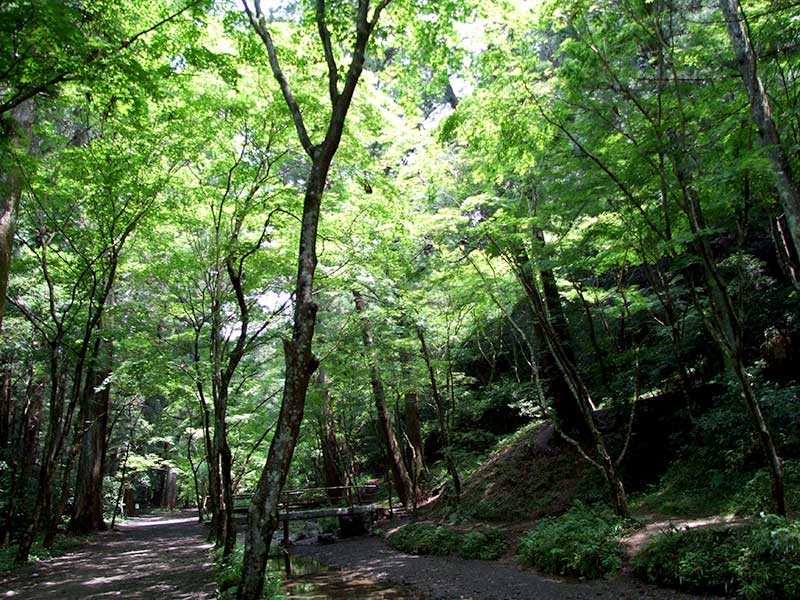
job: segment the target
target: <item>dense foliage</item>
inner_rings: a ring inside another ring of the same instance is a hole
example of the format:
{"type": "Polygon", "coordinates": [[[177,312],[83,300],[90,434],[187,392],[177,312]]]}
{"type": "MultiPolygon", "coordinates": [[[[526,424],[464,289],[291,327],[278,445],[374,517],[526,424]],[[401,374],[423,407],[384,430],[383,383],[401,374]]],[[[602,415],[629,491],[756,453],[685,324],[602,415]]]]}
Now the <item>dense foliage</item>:
{"type": "MultiPolygon", "coordinates": [[[[259,541],[285,488],[358,486],[376,480],[412,511],[435,494],[441,514],[503,520],[561,514],[577,497],[606,503],[621,520],[640,508],[676,514],[728,511],[790,515],[798,509],[800,294],[800,97],[797,6],[793,2],[653,0],[529,3],[407,0],[342,2],[26,1],[0,6],[0,542],[22,562],[63,533],[87,534],[141,508],[196,506],[229,567],[236,550],[235,494],[255,494],[244,573],[264,570],[259,541]]],[[[580,507],[526,535],[522,555],[553,572],[597,576],[613,571],[619,521],[580,507]],[[590,526],[587,556],[569,550],[590,526]]],[[[411,529],[392,538],[411,552],[431,545],[450,553],[452,531],[411,529]]],[[[500,539],[477,532],[457,541],[471,557],[501,553],[500,539]]]]}
{"type": "Polygon", "coordinates": [[[619,541],[625,529],[623,521],[606,510],[588,507],[579,504],[559,517],[543,520],[521,537],[517,553],[524,563],[532,565],[549,574],[595,579],[616,574],[622,566],[623,551],[619,541]]]}
{"type": "Polygon", "coordinates": [[[735,527],[668,531],[655,539],[635,560],[635,573],[647,581],[694,592],[734,595],[751,599],[796,597],[800,592],[800,580],[797,575],[800,534],[797,523],[769,515],[752,523],[745,523],[735,527]]]}
{"type": "Polygon", "coordinates": [[[402,527],[388,536],[388,542],[394,548],[402,552],[418,555],[434,555],[445,556],[454,554],[466,559],[496,560],[504,555],[507,550],[507,544],[503,533],[497,529],[461,531],[452,527],[435,525],[424,523],[412,523],[402,527]]]}

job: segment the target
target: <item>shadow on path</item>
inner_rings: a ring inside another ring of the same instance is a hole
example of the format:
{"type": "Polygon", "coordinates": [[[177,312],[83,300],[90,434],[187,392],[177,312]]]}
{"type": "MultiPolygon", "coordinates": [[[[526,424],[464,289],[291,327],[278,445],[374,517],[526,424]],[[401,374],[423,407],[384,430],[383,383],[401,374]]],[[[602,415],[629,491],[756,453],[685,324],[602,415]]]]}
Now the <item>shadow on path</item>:
{"type": "Polygon", "coordinates": [[[207,529],[196,521],[196,513],[183,512],[179,513],[134,518],[115,530],[98,534],[87,544],[61,557],[27,566],[0,580],[0,598],[13,598],[21,600],[57,599],[64,600],[88,600],[107,598],[154,600],[209,600],[215,597],[215,586],[209,549],[211,545],[205,541],[207,529]]]}
{"type": "Polygon", "coordinates": [[[305,556],[336,568],[376,580],[404,585],[427,597],[492,600],[688,600],[699,597],[645,585],[625,578],[590,583],[570,582],[545,577],[506,561],[494,561],[466,560],[455,557],[425,556],[412,556],[395,551],[377,538],[362,537],[342,540],[332,545],[295,545],[290,552],[294,555],[305,556]]]}

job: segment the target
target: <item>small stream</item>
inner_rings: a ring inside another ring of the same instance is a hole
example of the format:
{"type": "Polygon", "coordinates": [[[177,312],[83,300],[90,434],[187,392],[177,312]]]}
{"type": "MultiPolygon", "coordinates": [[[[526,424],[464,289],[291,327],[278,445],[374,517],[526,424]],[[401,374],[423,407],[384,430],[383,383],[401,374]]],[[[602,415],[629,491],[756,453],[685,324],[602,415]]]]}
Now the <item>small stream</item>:
{"type": "Polygon", "coordinates": [[[281,573],[284,578],[283,590],[289,600],[426,600],[425,596],[416,594],[402,587],[359,576],[355,573],[333,569],[308,557],[290,556],[286,558],[275,558],[270,561],[270,570],[281,573]],[[287,559],[290,563],[290,575],[286,576],[287,559]]]}

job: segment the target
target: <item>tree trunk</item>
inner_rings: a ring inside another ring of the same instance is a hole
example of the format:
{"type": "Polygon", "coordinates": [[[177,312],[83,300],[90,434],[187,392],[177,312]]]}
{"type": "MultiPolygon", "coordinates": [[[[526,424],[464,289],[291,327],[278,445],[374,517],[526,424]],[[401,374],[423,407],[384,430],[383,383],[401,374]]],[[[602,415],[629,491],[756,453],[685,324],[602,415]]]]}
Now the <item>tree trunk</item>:
{"type": "Polygon", "coordinates": [[[605,352],[600,346],[591,305],[583,292],[583,285],[577,280],[572,283],[582,307],[586,318],[588,335],[595,357],[597,363],[602,384],[608,390],[610,380],[607,367],[605,361],[605,352]]]}
{"type": "Polygon", "coordinates": [[[794,245],[795,255],[800,255],[800,192],[793,174],[789,158],[781,143],[779,134],[773,118],[769,99],[757,69],[757,57],[752,45],[746,25],[746,21],[739,0],[720,0],[720,6],[726,22],[729,36],[736,58],[740,74],[749,100],[751,115],[756,125],[762,143],[772,164],[776,180],[776,186],[790,235],[794,245]]]}
{"type": "Polygon", "coordinates": [[[83,433],[75,487],[75,507],[68,529],[71,534],[80,535],[105,530],[103,495],[103,479],[107,449],[107,439],[110,405],[111,342],[103,340],[104,328],[101,322],[98,329],[92,364],[87,373],[87,384],[84,389],[80,407],[79,420],[82,424],[83,433]]]}
{"type": "Polygon", "coordinates": [[[16,447],[11,450],[14,457],[3,528],[4,536],[1,544],[6,547],[10,544],[12,532],[16,525],[18,507],[31,498],[31,486],[34,463],[37,453],[38,439],[43,409],[43,386],[33,384],[33,373],[31,373],[26,393],[28,399],[22,412],[21,421],[21,426],[16,447]]]}
{"type": "MultiPolygon", "coordinates": [[[[338,488],[345,485],[340,466],[339,447],[335,429],[332,401],[329,385],[329,379],[324,369],[319,369],[317,380],[322,396],[322,402],[319,426],[319,434],[323,463],[323,474],[326,488],[338,488]]],[[[341,490],[329,490],[327,494],[332,503],[338,502],[343,495],[341,490]]]]}
{"type": "Polygon", "coordinates": [[[8,284],[18,208],[24,185],[24,177],[17,165],[16,153],[27,154],[33,120],[34,106],[33,100],[27,100],[11,110],[6,118],[0,121],[0,159],[5,168],[0,174],[0,330],[1,332],[8,284]]]}
{"type": "Polygon", "coordinates": [[[421,422],[419,411],[419,401],[417,392],[413,391],[408,391],[404,395],[406,429],[412,454],[411,469],[412,478],[415,488],[415,497],[419,497],[419,485],[420,479],[425,468],[424,448],[422,435],[421,422]]]}
{"type": "Polygon", "coordinates": [[[248,510],[247,527],[245,533],[245,551],[238,595],[239,600],[257,600],[261,595],[270,543],[277,524],[277,513],[281,495],[296,444],[305,408],[305,399],[310,377],[319,364],[312,354],[312,343],[318,307],[313,300],[313,278],[317,263],[316,242],[323,186],[330,162],[324,163],[315,158],[307,185],[304,204],[296,285],[294,319],[292,339],[284,341],[285,369],[284,387],[281,408],[267,459],[248,510]]]}
{"type": "Polygon", "coordinates": [[[446,414],[446,409],[444,401],[440,394],[429,350],[426,341],[423,326],[417,325],[417,335],[420,342],[420,350],[428,371],[432,394],[436,410],[444,456],[447,467],[452,479],[456,507],[458,510],[460,506],[461,490],[461,482],[455,462],[452,456],[452,450],[449,446],[449,438],[446,414]]]}
{"type": "MultiPolygon", "coordinates": [[[[113,510],[110,527],[112,530],[115,526],[120,504],[124,504],[124,512],[125,516],[132,516],[131,505],[135,505],[132,496],[132,490],[128,489],[127,481],[128,471],[128,464],[132,443],[133,433],[143,412],[141,410],[131,425],[126,446],[124,457],[122,462],[119,487],[113,510]]],[[[129,405],[128,410],[128,419],[130,420],[130,414],[131,410],[129,405]]]]}
{"type": "Polygon", "coordinates": [[[701,205],[693,187],[691,174],[678,167],[677,173],[691,229],[696,239],[694,246],[703,263],[704,283],[712,311],[712,319],[704,318],[705,323],[711,335],[716,339],[728,366],[736,375],[740,383],[742,394],[766,460],[771,479],[771,493],[772,509],[775,514],[786,516],[786,510],[783,463],[761,410],[759,402],[745,368],[744,350],[741,328],[738,316],[728,292],[727,287],[719,272],[707,239],[707,229],[701,205]]]}
{"type": "MultiPolygon", "coordinates": [[[[222,512],[221,493],[222,485],[220,474],[218,457],[215,449],[212,431],[212,421],[210,408],[206,399],[202,381],[199,372],[196,375],[196,388],[200,405],[203,430],[203,437],[208,473],[208,503],[207,510],[210,516],[209,539],[216,543],[222,540],[224,523],[222,512]]],[[[194,357],[196,369],[199,369],[199,331],[195,331],[194,357]]]]}
{"type": "Polygon", "coordinates": [[[201,463],[195,464],[192,455],[193,433],[189,438],[187,444],[187,458],[192,472],[193,484],[198,515],[198,522],[203,523],[204,521],[203,504],[200,483],[198,479],[198,474],[201,463]]]}
{"type": "Polygon", "coordinates": [[[582,425],[587,433],[595,452],[594,464],[603,475],[608,486],[614,510],[617,515],[624,517],[630,516],[626,494],[602,435],[595,424],[593,416],[593,404],[589,392],[575,366],[562,346],[555,331],[551,326],[545,302],[533,276],[528,269],[528,262],[526,258],[522,264],[516,264],[516,273],[540,323],[546,341],[551,352],[571,391],[578,410],[582,418],[582,425]]]}
{"type": "Polygon", "coordinates": [[[356,311],[361,315],[361,321],[363,342],[369,365],[371,385],[387,459],[400,501],[404,506],[409,507],[413,499],[414,487],[403,460],[401,451],[393,428],[385,394],[381,373],[376,358],[371,323],[365,313],[366,303],[359,291],[353,290],[356,311]]]}
{"type": "Polygon", "coordinates": [[[237,593],[238,600],[256,600],[261,596],[269,547],[277,522],[277,511],[282,489],[287,477],[304,412],[306,394],[310,377],[319,365],[311,351],[318,307],[313,298],[313,284],[317,263],[316,244],[322,198],[331,164],[340,144],[345,122],[364,64],[366,47],[382,11],[390,2],[382,2],[369,17],[369,0],[358,0],[355,37],[350,66],[345,77],[343,88],[339,90],[339,75],[326,22],[324,2],[317,2],[316,20],[327,63],[331,111],[324,142],[315,146],[309,138],[302,112],[281,69],[275,48],[260,3],[255,4],[255,14],[246,0],[244,5],[250,21],[265,46],[273,73],[290,111],[301,144],[311,160],[311,169],[307,178],[301,225],[297,275],[295,289],[292,339],[284,341],[285,375],[281,409],[267,459],[249,508],[241,581],[237,593]]]}
{"type": "Polygon", "coordinates": [[[784,214],[777,217],[769,216],[771,235],[775,247],[779,265],[781,269],[790,281],[796,286],[800,281],[800,262],[791,239],[788,233],[786,220],[784,214]]]}
{"type": "Polygon", "coordinates": [[[14,429],[14,423],[12,405],[13,402],[11,381],[12,379],[12,362],[5,356],[0,367],[0,457],[6,459],[10,452],[9,444],[12,439],[12,432],[14,429]]]}
{"type": "Polygon", "coordinates": [[[74,436],[73,443],[67,451],[66,461],[62,470],[62,474],[60,492],[57,502],[51,507],[48,515],[43,542],[43,547],[50,548],[53,546],[62,518],[66,511],[70,495],[72,473],[75,463],[76,458],[80,450],[77,432],[78,425],[76,422],[76,435],[74,436]]]}
{"type": "Polygon", "coordinates": [[[170,511],[174,511],[177,506],[177,474],[171,467],[167,467],[164,474],[164,485],[161,500],[161,508],[170,511]]]}
{"type": "MultiPolygon", "coordinates": [[[[547,350],[542,361],[542,368],[548,380],[548,388],[551,394],[555,416],[561,429],[570,435],[574,435],[588,442],[591,436],[584,425],[584,420],[572,397],[571,387],[563,372],[558,366],[558,359],[553,354],[548,343],[547,350]]],[[[554,272],[550,269],[541,269],[542,293],[548,323],[570,363],[574,365],[575,361],[568,324],[563,309],[554,272]]],[[[532,237],[546,255],[549,251],[545,245],[544,231],[537,227],[532,230],[532,237]]],[[[545,336],[544,327],[535,332],[540,339],[545,336]]]]}

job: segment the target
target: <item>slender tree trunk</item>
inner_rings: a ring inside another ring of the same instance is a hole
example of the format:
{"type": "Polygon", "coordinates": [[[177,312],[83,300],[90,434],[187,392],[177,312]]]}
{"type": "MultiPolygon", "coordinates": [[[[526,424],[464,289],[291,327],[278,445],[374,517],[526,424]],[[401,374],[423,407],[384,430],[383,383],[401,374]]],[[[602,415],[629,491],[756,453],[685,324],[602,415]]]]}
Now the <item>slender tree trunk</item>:
{"type": "Polygon", "coordinates": [[[696,238],[695,248],[703,263],[704,283],[710,302],[713,318],[704,320],[708,329],[716,340],[730,369],[735,373],[740,383],[742,394],[766,460],[771,480],[771,493],[772,509],[775,514],[786,516],[785,488],[783,463],[780,457],[745,367],[744,346],[739,318],[728,292],[727,287],[718,270],[707,237],[707,229],[701,205],[692,185],[692,175],[678,164],[677,174],[691,229],[696,238]]]}
{"type": "Polygon", "coordinates": [[[12,373],[13,365],[9,357],[4,356],[0,368],[0,456],[7,458],[10,453],[9,443],[12,439],[12,433],[15,428],[13,416],[14,412],[12,408],[13,401],[12,394],[12,373]]]}
{"type": "Polygon", "coordinates": [[[51,508],[47,520],[43,542],[43,546],[47,548],[52,547],[68,503],[72,486],[72,473],[80,448],[80,442],[78,434],[78,423],[75,424],[76,434],[74,437],[72,445],[68,448],[66,455],[66,460],[63,466],[60,491],[57,502],[51,508]]]}
{"type": "Polygon", "coordinates": [[[249,508],[241,581],[237,593],[238,600],[257,600],[262,593],[269,546],[277,523],[277,508],[296,444],[305,408],[305,399],[310,377],[319,365],[311,351],[318,307],[313,298],[314,277],[317,264],[316,245],[322,198],[331,164],[340,144],[345,122],[357,84],[363,71],[366,47],[383,10],[392,0],[380,2],[371,15],[369,0],[359,0],[356,12],[355,40],[351,56],[351,62],[340,91],[340,77],[327,24],[325,2],[320,0],[316,4],[316,21],[327,64],[331,112],[324,141],[317,146],[311,142],[302,112],[283,72],[260,3],[256,3],[254,12],[246,0],[244,5],[250,21],[266,48],[272,71],[290,111],[301,144],[311,160],[311,167],[307,178],[301,225],[297,275],[295,289],[292,337],[284,342],[285,374],[282,404],[268,456],[249,508]]]}
{"type": "Polygon", "coordinates": [[[452,449],[450,448],[449,435],[446,414],[446,410],[444,401],[440,394],[431,357],[426,341],[423,326],[417,325],[417,335],[420,342],[420,350],[428,371],[432,394],[439,424],[440,435],[445,461],[453,482],[453,488],[456,507],[460,508],[461,488],[461,483],[458,471],[454,460],[452,456],[452,449]]]}
{"type": "Polygon", "coordinates": [[[190,435],[187,444],[187,458],[192,472],[193,484],[198,514],[198,522],[203,523],[204,521],[203,504],[200,483],[198,479],[198,474],[201,463],[195,464],[192,455],[192,451],[193,435],[190,435]]]}
{"type": "Polygon", "coordinates": [[[408,441],[412,452],[412,460],[411,469],[415,486],[415,497],[418,497],[420,493],[419,486],[420,479],[425,469],[425,462],[420,413],[419,412],[419,399],[416,391],[409,391],[404,394],[405,415],[406,429],[408,437],[408,441]]]}
{"type": "Polygon", "coordinates": [[[414,487],[403,460],[402,453],[391,420],[380,370],[376,360],[371,322],[365,313],[366,303],[361,294],[357,290],[353,290],[356,311],[361,315],[361,321],[363,342],[369,365],[371,385],[387,459],[401,503],[407,507],[411,506],[414,487]]]}
{"type": "Polygon", "coordinates": [[[726,22],[729,36],[748,98],[753,120],[757,127],[761,141],[773,166],[778,194],[796,255],[800,255],[800,191],[792,171],[789,157],[781,144],[780,137],[772,115],[770,101],[758,72],[757,58],[747,28],[746,19],[739,0],[720,0],[720,6],[726,22]]]}
{"type": "Polygon", "coordinates": [[[796,286],[800,281],[800,260],[787,230],[787,226],[785,216],[781,215],[776,218],[770,216],[770,229],[778,260],[781,269],[791,282],[796,286]]]}
{"type": "Polygon", "coordinates": [[[4,533],[3,546],[9,546],[11,539],[11,534],[15,526],[18,507],[31,498],[31,486],[34,462],[37,454],[38,439],[43,409],[43,386],[33,384],[33,376],[31,372],[27,392],[28,401],[22,412],[21,427],[18,446],[14,450],[15,458],[9,490],[3,529],[4,533]]]}
{"type": "MultiPolygon", "coordinates": [[[[112,530],[115,526],[120,504],[123,500],[127,484],[128,464],[132,442],[132,437],[142,413],[141,409],[136,418],[131,425],[126,446],[121,470],[120,483],[112,515],[110,527],[112,530]]],[[[128,417],[130,420],[130,405],[128,408],[128,417]]]]}
{"type": "Polygon", "coordinates": [[[204,442],[208,472],[208,492],[209,504],[207,508],[210,515],[209,539],[215,542],[222,540],[224,523],[222,514],[221,495],[221,482],[218,458],[214,448],[210,409],[203,394],[201,396],[201,411],[203,422],[204,442]]]}
{"type": "MultiPolygon", "coordinates": [[[[329,386],[329,379],[325,370],[320,368],[318,372],[317,381],[322,397],[322,403],[319,424],[319,434],[323,463],[323,474],[326,488],[337,488],[344,485],[340,467],[339,446],[335,429],[331,392],[329,386]]],[[[328,490],[328,496],[332,503],[338,502],[342,496],[342,490],[328,490]]]]}
{"type": "MultiPolygon", "coordinates": [[[[583,423],[583,416],[576,408],[571,391],[571,386],[558,364],[558,359],[553,354],[548,343],[542,363],[542,369],[548,377],[548,387],[553,400],[553,410],[561,428],[566,432],[587,441],[591,437],[583,423]]],[[[542,285],[542,295],[549,325],[570,363],[574,365],[575,361],[568,324],[563,309],[554,272],[550,269],[541,269],[540,274],[542,285]]],[[[532,230],[532,237],[546,255],[549,251],[545,245],[544,231],[537,227],[532,230]]],[[[540,340],[545,336],[544,327],[540,327],[535,333],[540,340]]],[[[531,205],[529,212],[534,215],[535,206],[531,205]]],[[[591,409],[595,409],[592,402],[591,409]]]]}
{"type": "Polygon", "coordinates": [[[595,424],[593,416],[594,406],[587,388],[576,368],[561,345],[557,335],[550,323],[544,299],[532,275],[527,268],[528,262],[525,258],[522,264],[516,264],[516,273],[531,304],[540,322],[544,336],[549,348],[571,391],[579,412],[582,417],[582,426],[587,432],[595,453],[595,465],[602,473],[607,483],[611,496],[614,512],[620,516],[627,517],[629,513],[627,498],[622,482],[616,472],[614,462],[611,458],[602,435],[595,424]]]}
{"type": "Polygon", "coordinates": [[[227,427],[225,421],[215,423],[215,436],[220,464],[222,491],[223,538],[222,542],[224,559],[231,555],[236,543],[236,536],[233,511],[233,487],[232,464],[232,456],[227,437],[227,427]]]}
{"type": "Polygon", "coordinates": [[[119,513],[119,507],[124,496],[127,483],[128,460],[130,452],[130,440],[126,446],[125,455],[121,467],[120,482],[116,497],[109,528],[113,530],[116,524],[117,517],[119,513]]]}
{"type": "Polygon", "coordinates": [[[194,340],[193,355],[195,370],[195,385],[200,406],[203,434],[203,439],[208,472],[208,503],[207,510],[210,515],[209,540],[217,543],[223,539],[223,530],[224,524],[222,514],[221,491],[222,485],[220,477],[219,463],[214,443],[211,412],[205,393],[205,389],[200,371],[200,350],[199,343],[200,329],[196,327],[194,340]]]}
{"type": "Polygon", "coordinates": [[[270,542],[277,525],[277,513],[283,488],[296,444],[305,408],[305,399],[310,377],[319,364],[312,354],[312,342],[318,307],[313,300],[313,278],[317,263],[316,240],[324,181],[329,165],[315,160],[308,180],[303,212],[292,339],[284,341],[285,369],[284,389],[281,408],[267,459],[248,510],[247,528],[245,534],[245,552],[238,596],[239,600],[257,600],[261,595],[270,542]]]}
{"type": "Polygon", "coordinates": [[[583,292],[583,286],[578,280],[572,283],[585,314],[588,328],[589,340],[595,355],[595,359],[597,362],[602,383],[606,389],[609,385],[609,379],[608,370],[605,361],[605,356],[606,352],[601,348],[599,342],[591,305],[583,292]]]}

